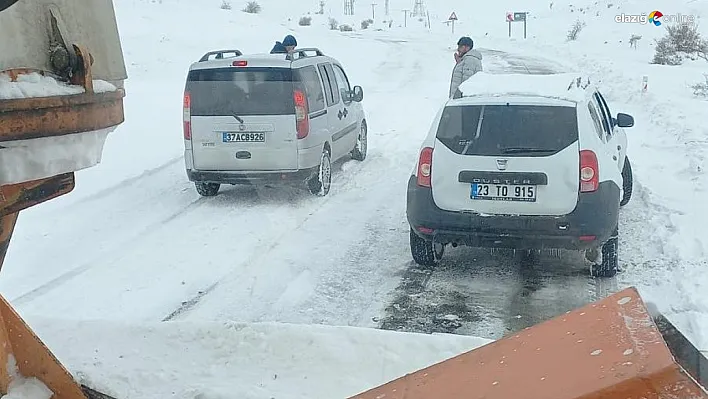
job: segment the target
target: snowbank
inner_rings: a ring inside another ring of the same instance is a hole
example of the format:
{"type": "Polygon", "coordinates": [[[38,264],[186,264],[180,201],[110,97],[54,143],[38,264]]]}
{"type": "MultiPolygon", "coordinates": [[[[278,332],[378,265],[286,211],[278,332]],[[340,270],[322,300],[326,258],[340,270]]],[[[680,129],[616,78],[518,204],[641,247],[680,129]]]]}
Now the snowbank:
{"type": "Polygon", "coordinates": [[[82,383],[121,399],[200,398],[328,399],[349,397],[409,373],[491,342],[480,338],[449,335],[426,335],[347,327],[310,326],[272,323],[252,324],[227,323],[219,324],[197,324],[173,322],[134,326],[95,321],[73,322],[33,318],[29,321],[35,331],[82,383]]]}

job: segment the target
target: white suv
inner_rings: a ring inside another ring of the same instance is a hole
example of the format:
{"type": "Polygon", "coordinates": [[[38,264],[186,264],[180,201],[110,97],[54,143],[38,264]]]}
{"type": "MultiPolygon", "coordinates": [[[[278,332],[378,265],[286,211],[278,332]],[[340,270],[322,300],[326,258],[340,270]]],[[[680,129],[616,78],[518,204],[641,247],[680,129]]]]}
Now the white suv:
{"type": "Polygon", "coordinates": [[[597,88],[573,74],[539,75],[493,75],[479,72],[460,86],[464,97],[448,101],[437,115],[419,153],[419,158],[408,184],[407,216],[410,227],[410,245],[413,258],[418,264],[433,265],[441,258],[446,244],[523,250],[556,249],[584,250],[594,276],[612,277],[617,273],[618,220],[619,208],[630,200],[632,188],[631,166],[626,155],[627,139],[623,129],[634,126],[633,116],[620,113],[613,117],[604,98],[597,88]]]}
{"type": "Polygon", "coordinates": [[[238,50],[223,50],[209,52],[189,67],[184,96],[184,128],[185,162],[188,178],[195,183],[197,191],[204,196],[217,195],[221,184],[305,183],[313,194],[325,195],[330,191],[332,163],[348,155],[363,162],[367,151],[367,125],[362,105],[363,89],[359,86],[351,86],[343,67],[334,59],[313,48],[302,48],[291,54],[244,55],[238,50]]]}

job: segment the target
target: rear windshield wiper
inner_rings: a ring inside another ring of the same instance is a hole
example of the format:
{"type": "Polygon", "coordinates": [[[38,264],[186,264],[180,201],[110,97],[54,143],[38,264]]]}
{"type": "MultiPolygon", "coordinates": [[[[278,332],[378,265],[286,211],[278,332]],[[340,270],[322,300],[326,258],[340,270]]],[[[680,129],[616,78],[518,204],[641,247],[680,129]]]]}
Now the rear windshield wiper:
{"type": "Polygon", "coordinates": [[[520,153],[552,153],[557,151],[553,149],[544,148],[524,147],[508,147],[503,149],[502,147],[501,152],[505,154],[520,153]]]}
{"type": "Polygon", "coordinates": [[[235,119],[242,124],[244,123],[244,120],[242,118],[235,114],[232,114],[232,115],[235,119]]]}

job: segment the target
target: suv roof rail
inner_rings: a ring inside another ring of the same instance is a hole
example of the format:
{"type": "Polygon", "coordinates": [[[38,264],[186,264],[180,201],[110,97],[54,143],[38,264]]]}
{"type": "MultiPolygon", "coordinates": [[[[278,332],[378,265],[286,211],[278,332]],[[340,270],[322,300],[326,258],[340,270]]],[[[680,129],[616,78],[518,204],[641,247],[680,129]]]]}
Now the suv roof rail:
{"type": "Polygon", "coordinates": [[[205,62],[209,60],[211,56],[215,55],[214,59],[218,59],[238,57],[244,54],[239,50],[232,49],[230,50],[220,50],[212,51],[208,52],[202,56],[199,60],[199,62],[205,62]],[[230,57],[224,57],[225,54],[234,54],[230,57]]]}
{"type": "Polygon", "coordinates": [[[314,56],[320,57],[321,56],[325,56],[323,52],[317,48],[297,48],[299,49],[295,49],[293,53],[287,55],[287,59],[291,61],[295,61],[297,59],[308,57],[307,52],[308,54],[308,52],[316,54],[314,56]],[[296,56],[297,53],[297,58],[296,56]]]}

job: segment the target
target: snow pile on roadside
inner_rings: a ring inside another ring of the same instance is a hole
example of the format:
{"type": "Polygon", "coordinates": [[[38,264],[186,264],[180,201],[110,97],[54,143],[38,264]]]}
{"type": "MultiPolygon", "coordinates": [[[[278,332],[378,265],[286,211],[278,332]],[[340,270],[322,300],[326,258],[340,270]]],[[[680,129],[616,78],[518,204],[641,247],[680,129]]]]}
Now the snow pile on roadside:
{"type": "Polygon", "coordinates": [[[232,398],[325,399],[349,397],[407,374],[491,342],[481,338],[449,335],[427,335],[348,327],[311,326],[271,323],[246,324],[240,323],[219,323],[203,324],[172,322],[133,326],[99,321],[69,321],[30,318],[29,322],[37,333],[69,370],[84,384],[107,394],[124,399],[139,398],[232,398]]]}
{"type": "Polygon", "coordinates": [[[27,378],[20,375],[14,356],[9,355],[7,368],[10,375],[10,382],[7,394],[0,397],[0,399],[50,399],[54,393],[35,377],[27,378]]]}

